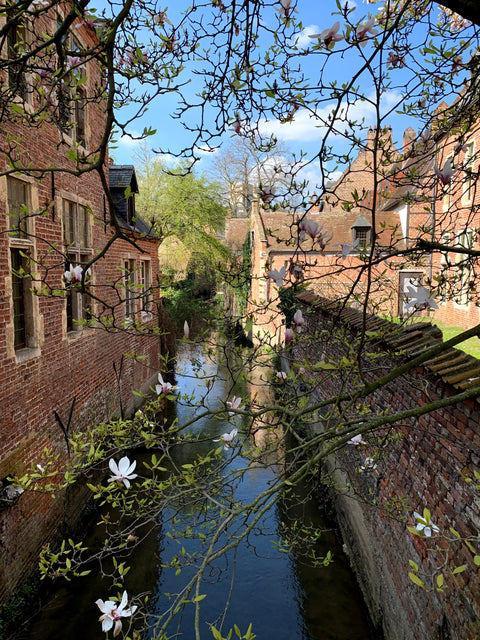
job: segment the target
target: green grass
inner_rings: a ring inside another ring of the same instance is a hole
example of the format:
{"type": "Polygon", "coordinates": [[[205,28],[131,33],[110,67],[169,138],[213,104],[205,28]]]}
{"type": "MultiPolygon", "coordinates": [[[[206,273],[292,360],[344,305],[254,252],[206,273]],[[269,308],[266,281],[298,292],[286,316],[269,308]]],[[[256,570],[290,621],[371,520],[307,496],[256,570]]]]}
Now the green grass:
{"type": "MultiPolygon", "coordinates": [[[[459,344],[455,347],[476,358],[480,359],[480,339],[476,337],[473,337],[459,344]]],[[[462,328],[445,324],[432,318],[431,321],[442,330],[444,342],[460,334],[465,330],[462,328]]]]}

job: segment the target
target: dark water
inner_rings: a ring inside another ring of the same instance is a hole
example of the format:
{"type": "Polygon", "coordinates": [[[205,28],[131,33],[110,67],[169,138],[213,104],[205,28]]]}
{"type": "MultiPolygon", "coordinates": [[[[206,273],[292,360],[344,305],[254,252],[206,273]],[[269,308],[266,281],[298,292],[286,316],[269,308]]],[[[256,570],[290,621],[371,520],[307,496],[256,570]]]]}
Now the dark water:
{"type": "MultiPolygon", "coordinates": [[[[231,552],[208,572],[200,593],[207,595],[202,602],[201,638],[213,638],[207,624],[214,623],[218,629],[222,622],[221,614],[228,601],[229,606],[223,622],[222,631],[224,636],[235,623],[244,634],[250,622],[258,640],[372,640],[376,637],[371,630],[363,602],[339,543],[316,503],[310,498],[306,487],[299,487],[297,494],[279,499],[258,524],[255,534],[240,544],[236,553],[231,552]],[[328,567],[314,568],[303,558],[302,548],[290,553],[279,552],[273,541],[299,524],[325,530],[315,547],[316,556],[324,556],[330,550],[335,560],[328,567]]],[[[93,640],[106,638],[98,621],[99,613],[94,601],[99,598],[106,600],[117,592],[97,571],[90,576],[59,585],[46,603],[41,614],[17,636],[22,640],[93,640]]],[[[129,562],[131,569],[125,578],[125,588],[130,595],[150,592],[149,611],[153,616],[163,611],[170,601],[166,594],[178,593],[191,569],[184,569],[180,576],[160,567],[163,559],[178,551],[179,544],[169,536],[168,518],[163,518],[164,524],[156,530],[135,551],[129,562]]],[[[207,360],[198,346],[181,345],[177,360],[177,381],[182,393],[201,393],[206,387],[194,375],[215,376],[215,385],[209,397],[211,405],[241,391],[232,387],[231,379],[221,363],[207,360]]],[[[250,501],[276,479],[280,470],[273,466],[251,466],[246,458],[239,457],[232,459],[231,468],[247,468],[245,474],[235,493],[236,500],[250,501]]],[[[205,437],[205,441],[179,448],[177,464],[184,464],[211,450],[213,438],[231,429],[230,425],[208,416],[193,426],[195,432],[205,437]]],[[[180,627],[169,627],[169,637],[194,639],[193,624],[194,606],[186,606],[180,627]]],[[[181,423],[192,414],[192,409],[180,402],[171,407],[173,414],[181,423]]],[[[190,523],[192,515],[177,505],[176,515],[181,522],[190,523]]],[[[101,531],[93,529],[86,538],[90,544],[101,538],[101,531]]],[[[189,540],[190,550],[201,547],[200,540],[189,540]]],[[[153,631],[148,637],[155,638],[153,631]]]]}

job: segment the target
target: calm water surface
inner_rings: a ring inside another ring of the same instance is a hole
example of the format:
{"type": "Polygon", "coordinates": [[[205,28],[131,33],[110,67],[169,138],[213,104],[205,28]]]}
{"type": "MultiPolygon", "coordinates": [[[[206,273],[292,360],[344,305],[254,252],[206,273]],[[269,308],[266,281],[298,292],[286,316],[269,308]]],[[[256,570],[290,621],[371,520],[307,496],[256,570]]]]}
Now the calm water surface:
{"type": "MultiPolygon", "coordinates": [[[[240,545],[236,554],[231,554],[212,570],[201,592],[207,595],[202,604],[202,638],[212,638],[208,623],[220,624],[219,617],[226,602],[231,602],[222,627],[224,635],[236,623],[244,633],[251,621],[257,640],[379,640],[372,631],[362,599],[339,543],[314,501],[302,495],[301,486],[298,495],[288,501],[281,500],[266,514],[255,535],[240,545]],[[313,568],[304,561],[300,553],[279,553],[273,542],[278,539],[279,532],[291,527],[293,520],[327,530],[316,545],[316,553],[323,557],[330,549],[335,561],[326,568],[313,568]]],[[[117,592],[97,571],[85,578],[59,585],[45,604],[42,612],[29,627],[20,632],[18,640],[93,640],[105,638],[98,621],[99,613],[94,601],[100,598],[104,600],[117,592]]],[[[161,568],[161,560],[178,551],[178,544],[168,536],[168,525],[164,525],[138,548],[129,562],[131,569],[125,579],[125,589],[131,594],[150,592],[150,614],[163,611],[168,602],[167,593],[176,593],[184,583],[188,568],[179,576],[161,568]]],[[[176,381],[182,392],[202,394],[205,389],[204,383],[196,379],[194,373],[200,371],[215,378],[214,392],[210,394],[212,405],[242,390],[234,389],[228,374],[222,363],[207,360],[199,347],[181,344],[177,360],[176,381]]],[[[210,417],[194,424],[193,430],[208,440],[183,447],[178,452],[178,463],[183,464],[212,449],[211,440],[233,427],[210,417]]],[[[249,501],[274,481],[279,470],[274,467],[250,466],[236,493],[236,498],[249,501]]],[[[172,637],[190,640],[194,638],[192,627],[193,606],[186,609],[180,628],[171,628],[172,637]]],[[[192,409],[179,403],[172,404],[172,417],[177,417],[181,423],[192,414],[192,409]]],[[[101,532],[95,528],[86,537],[89,543],[101,538],[101,532]]],[[[237,458],[230,463],[240,468],[248,465],[248,460],[237,458]]],[[[180,510],[179,519],[191,518],[180,510]]],[[[201,544],[193,539],[192,545],[201,544]]]]}

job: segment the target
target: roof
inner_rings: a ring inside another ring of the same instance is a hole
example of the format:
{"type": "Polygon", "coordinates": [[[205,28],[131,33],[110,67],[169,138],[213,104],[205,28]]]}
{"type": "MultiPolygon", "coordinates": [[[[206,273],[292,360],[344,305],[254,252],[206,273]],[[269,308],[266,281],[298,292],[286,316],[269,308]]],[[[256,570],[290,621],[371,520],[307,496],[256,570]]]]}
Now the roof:
{"type": "Polygon", "coordinates": [[[131,187],[132,192],[137,193],[139,192],[134,165],[110,165],[109,170],[109,185],[111,189],[124,189],[131,187]]]}
{"type": "MultiPolygon", "coordinates": [[[[311,289],[297,295],[298,300],[314,308],[319,308],[327,313],[337,314],[340,319],[356,329],[361,329],[364,325],[368,331],[378,332],[379,338],[391,348],[407,359],[413,359],[433,347],[441,345],[443,341],[443,335],[440,329],[429,322],[423,321],[402,327],[397,324],[370,314],[365,317],[363,311],[343,306],[318,296],[311,289]]],[[[439,377],[445,382],[460,390],[465,390],[475,386],[480,386],[480,360],[455,348],[450,348],[424,362],[422,366],[439,377]]],[[[480,387],[478,394],[480,396],[480,387]]]]}
{"type": "Polygon", "coordinates": [[[125,189],[130,187],[133,194],[139,192],[134,165],[111,165],[109,168],[109,184],[112,194],[116,217],[121,228],[130,230],[151,238],[156,238],[152,225],[148,223],[135,211],[135,225],[129,224],[127,213],[127,200],[125,197],[125,189]]]}

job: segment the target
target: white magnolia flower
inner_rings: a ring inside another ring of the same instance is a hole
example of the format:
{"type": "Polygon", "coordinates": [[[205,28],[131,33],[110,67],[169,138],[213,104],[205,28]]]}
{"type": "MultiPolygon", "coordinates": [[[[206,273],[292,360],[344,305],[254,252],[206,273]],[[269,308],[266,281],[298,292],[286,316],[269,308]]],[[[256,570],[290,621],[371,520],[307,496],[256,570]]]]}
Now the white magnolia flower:
{"type": "Polygon", "coordinates": [[[268,273],[268,278],[270,278],[274,280],[278,287],[282,287],[283,286],[283,282],[286,276],[286,268],[287,267],[283,266],[279,269],[281,270],[273,269],[268,273]]]}
{"type": "Polygon", "coordinates": [[[411,308],[424,309],[429,308],[438,309],[438,306],[434,299],[431,295],[429,290],[422,286],[419,286],[416,290],[416,288],[412,286],[407,287],[408,300],[405,305],[405,310],[410,310],[411,308]]]}
{"type": "Polygon", "coordinates": [[[184,335],[185,339],[189,340],[189,333],[190,331],[189,326],[187,321],[185,321],[184,324],[184,335]]]}
{"type": "Polygon", "coordinates": [[[284,381],[287,377],[287,373],[284,371],[277,371],[276,374],[277,379],[281,380],[279,381],[284,381]]]}
{"type": "Polygon", "coordinates": [[[107,632],[113,627],[113,637],[117,637],[122,629],[121,617],[130,617],[137,610],[137,605],[126,609],[128,598],[127,591],[124,591],[121,601],[118,605],[112,601],[104,601],[100,599],[96,600],[95,604],[97,605],[102,613],[99,619],[102,623],[102,631],[107,632]]]}
{"type": "Polygon", "coordinates": [[[236,436],[238,433],[238,429],[234,428],[230,433],[225,433],[221,435],[219,439],[214,439],[213,442],[223,442],[225,452],[226,451],[227,451],[232,441],[236,436]]]}
{"type": "Polygon", "coordinates": [[[177,389],[177,386],[170,384],[172,383],[166,382],[164,381],[162,376],[159,372],[158,377],[159,384],[157,384],[155,388],[157,395],[166,394],[168,394],[177,389]]]}
{"type": "Polygon", "coordinates": [[[291,7],[292,1],[293,0],[281,0],[279,1],[280,7],[275,7],[275,10],[279,11],[280,15],[284,16],[288,18],[291,12],[297,12],[297,10],[291,7]]]}
{"type": "Polygon", "coordinates": [[[371,457],[367,457],[364,462],[364,463],[360,468],[360,472],[362,473],[368,471],[372,471],[376,469],[377,465],[371,457]]]}
{"type": "Polygon", "coordinates": [[[414,512],[414,516],[417,521],[416,530],[421,533],[427,537],[431,537],[433,533],[439,533],[439,527],[431,522],[431,517],[430,513],[428,509],[424,509],[422,517],[418,512],[414,512]]]}
{"type": "Polygon", "coordinates": [[[355,446],[362,445],[366,444],[362,437],[362,434],[359,434],[354,436],[349,440],[348,440],[347,444],[350,444],[355,446]]]}
{"type": "Polygon", "coordinates": [[[304,323],[304,318],[302,314],[301,310],[296,310],[295,315],[294,313],[293,320],[297,331],[299,334],[304,323]]]}
{"type": "Polygon", "coordinates": [[[133,473],[135,469],[136,465],[136,461],[130,462],[129,458],[125,456],[120,459],[118,465],[112,457],[109,462],[109,467],[113,475],[109,478],[108,482],[120,481],[128,488],[130,487],[130,481],[137,477],[137,474],[133,473]]]}

